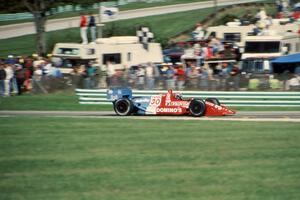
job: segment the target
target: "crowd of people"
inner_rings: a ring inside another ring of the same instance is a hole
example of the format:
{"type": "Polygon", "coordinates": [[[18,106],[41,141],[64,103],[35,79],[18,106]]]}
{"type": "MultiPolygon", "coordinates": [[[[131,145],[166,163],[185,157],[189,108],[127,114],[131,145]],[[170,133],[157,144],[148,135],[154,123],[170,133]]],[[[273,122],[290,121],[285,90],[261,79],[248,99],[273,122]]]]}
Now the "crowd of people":
{"type": "Polygon", "coordinates": [[[61,66],[61,59],[54,58],[28,57],[16,57],[10,56],[6,59],[0,59],[0,95],[6,97],[13,95],[20,95],[24,92],[47,93],[57,89],[76,88],[84,88],[88,89],[105,88],[119,86],[128,86],[136,89],[145,90],[162,89],[193,90],[265,90],[273,89],[276,90],[300,90],[300,72],[293,74],[287,72],[281,75],[264,74],[258,79],[243,73],[237,63],[232,62],[206,63],[202,66],[197,66],[196,61],[188,61],[185,63],[159,63],[161,64],[147,63],[123,69],[116,69],[113,63],[108,61],[105,66],[99,66],[93,61],[83,64],[72,66],[69,73],[63,75],[59,66],[61,66]]]}
{"type": "Polygon", "coordinates": [[[282,75],[267,74],[261,74],[258,76],[254,76],[250,74],[243,73],[237,63],[233,62],[206,63],[202,66],[197,66],[196,62],[189,61],[185,64],[179,63],[165,63],[159,64],[147,63],[120,70],[121,69],[115,69],[114,64],[109,61],[105,67],[107,71],[101,71],[101,68],[90,65],[87,68],[79,67],[73,75],[77,79],[73,79],[73,83],[74,87],[91,89],[96,88],[104,88],[122,86],[126,86],[141,90],[162,90],[166,89],[187,90],[243,90],[300,90],[300,73],[296,74],[286,73],[282,75]]]}
{"type": "Polygon", "coordinates": [[[63,76],[59,69],[52,63],[50,59],[35,56],[31,57],[15,57],[10,55],[5,59],[0,59],[0,96],[7,97],[13,95],[21,95],[23,92],[32,91],[39,89],[47,92],[45,88],[48,86],[43,86],[40,82],[43,77],[51,77],[58,78],[63,76]]]}

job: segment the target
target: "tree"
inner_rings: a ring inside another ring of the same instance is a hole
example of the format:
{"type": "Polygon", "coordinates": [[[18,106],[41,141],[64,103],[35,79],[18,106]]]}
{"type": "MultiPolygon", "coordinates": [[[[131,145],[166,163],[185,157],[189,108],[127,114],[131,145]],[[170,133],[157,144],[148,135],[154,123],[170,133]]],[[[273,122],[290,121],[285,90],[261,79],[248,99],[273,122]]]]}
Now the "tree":
{"type": "Polygon", "coordinates": [[[42,55],[46,54],[46,45],[45,26],[47,18],[46,13],[47,12],[54,2],[53,0],[48,1],[44,0],[22,0],[23,3],[29,11],[33,14],[35,27],[36,31],[37,43],[36,49],[38,54],[42,55]]]}
{"type": "MultiPolygon", "coordinates": [[[[96,2],[102,2],[98,0],[44,0],[22,0],[23,5],[27,8],[27,10],[33,14],[37,40],[37,45],[36,49],[38,54],[42,55],[46,54],[46,40],[45,27],[47,19],[47,15],[46,14],[51,8],[59,5],[70,4],[76,4],[89,5],[96,2]]],[[[15,2],[15,5],[18,5],[19,1],[17,0],[12,0],[14,1],[10,1],[10,3],[15,2]]]]}

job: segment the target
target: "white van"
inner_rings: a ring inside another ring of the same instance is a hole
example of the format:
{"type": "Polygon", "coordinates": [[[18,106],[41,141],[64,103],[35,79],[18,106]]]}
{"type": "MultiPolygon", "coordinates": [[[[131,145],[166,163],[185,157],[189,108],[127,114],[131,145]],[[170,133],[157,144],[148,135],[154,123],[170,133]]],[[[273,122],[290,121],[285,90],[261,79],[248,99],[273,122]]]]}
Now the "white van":
{"type": "Polygon", "coordinates": [[[298,35],[299,34],[287,32],[283,34],[278,34],[275,32],[270,32],[270,34],[261,35],[257,36],[247,36],[245,39],[245,49],[243,54],[242,55],[242,59],[253,58],[266,58],[277,57],[288,54],[295,53],[300,51],[300,39],[298,35]]]}
{"type": "Polygon", "coordinates": [[[270,34],[268,34],[257,36],[249,36],[245,38],[245,49],[242,55],[242,67],[244,71],[251,72],[249,71],[256,72],[262,72],[267,71],[271,72],[272,70],[270,64],[270,60],[280,56],[300,52],[300,40],[299,35],[295,33],[287,32],[283,34],[277,34],[274,32],[270,31],[270,34]]]}
{"type": "MultiPolygon", "coordinates": [[[[122,36],[118,37],[102,38],[97,39],[95,43],[84,44],[68,43],[57,43],[54,48],[52,53],[54,57],[59,57],[72,63],[77,62],[84,63],[92,60],[96,61],[98,65],[104,69],[106,65],[107,61],[111,61],[114,65],[116,69],[123,69],[128,68],[131,66],[149,62],[155,63],[159,62],[163,62],[163,57],[161,45],[158,43],[149,43],[146,45],[140,43],[138,37],[132,36],[122,36]]],[[[67,74],[69,72],[63,71],[67,74]]]]}
{"type": "MultiPolygon", "coordinates": [[[[219,38],[222,39],[227,42],[233,42],[237,44],[240,48],[244,48],[245,44],[246,37],[253,35],[253,32],[256,27],[256,26],[252,24],[244,26],[239,25],[239,23],[228,23],[228,25],[215,26],[207,28],[207,32],[205,37],[207,38],[212,35],[214,35],[219,38]]],[[[274,31],[278,33],[283,33],[288,32],[297,33],[300,28],[300,24],[299,22],[289,23],[285,20],[290,20],[288,19],[273,19],[272,21],[272,25],[268,26],[270,31],[274,31]],[[286,24],[281,24],[281,23],[285,23],[286,24]]]]}
{"type": "Polygon", "coordinates": [[[227,42],[232,42],[236,43],[239,47],[244,47],[244,38],[253,32],[255,25],[240,26],[238,25],[220,25],[222,26],[218,26],[208,27],[207,29],[206,38],[208,38],[210,36],[214,36],[223,40],[227,42]]]}

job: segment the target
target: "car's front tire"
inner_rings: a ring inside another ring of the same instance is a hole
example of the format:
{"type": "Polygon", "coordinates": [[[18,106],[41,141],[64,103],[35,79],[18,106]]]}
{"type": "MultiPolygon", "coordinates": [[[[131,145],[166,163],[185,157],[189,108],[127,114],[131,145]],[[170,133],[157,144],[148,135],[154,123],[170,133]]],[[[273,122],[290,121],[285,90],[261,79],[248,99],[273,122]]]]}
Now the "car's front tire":
{"type": "Polygon", "coordinates": [[[189,106],[189,110],[192,116],[199,117],[204,115],[205,114],[206,106],[204,101],[202,100],[197,100],[195,99],[191,101],[189,106]]]}
{"type": "Polygon", "coordinates": [[[133,110],[133,105],[132,101],[126,98],[121,98],[123,99],[119,99],[115,101],[114,105],[114,109],[117,115],[122,116],[126,116],[131,114],[133,110]]]}

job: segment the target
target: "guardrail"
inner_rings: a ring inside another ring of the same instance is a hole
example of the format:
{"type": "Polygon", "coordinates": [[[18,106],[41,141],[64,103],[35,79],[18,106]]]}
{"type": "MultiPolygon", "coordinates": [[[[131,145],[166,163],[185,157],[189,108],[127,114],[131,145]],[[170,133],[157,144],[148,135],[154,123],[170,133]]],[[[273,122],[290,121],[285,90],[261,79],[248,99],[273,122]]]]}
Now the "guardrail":
{"type": "MultiPolygon", "coordinates": [[[[249,106],[258,107],[262,106],[267,107],[277,106],[282,107],[300,107],[300,92],[257,92],[225,91],[180,91],[184,97],[206,98],[210,97],[214,97],[219,99],[221,103],[223,103],[229,106],[243,107],[249,106]]],[[[106,89],[76,89],[76,95],[78,96],[80,104],[112,104],[106,98],[106,89]]],[[[163,94],[167,92],[164,90],[133,90],[133,96],[148,96],[158,94],[163,94]]]]}

